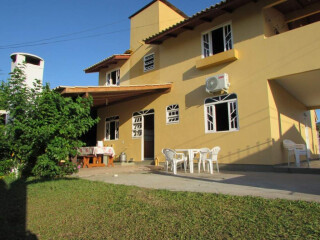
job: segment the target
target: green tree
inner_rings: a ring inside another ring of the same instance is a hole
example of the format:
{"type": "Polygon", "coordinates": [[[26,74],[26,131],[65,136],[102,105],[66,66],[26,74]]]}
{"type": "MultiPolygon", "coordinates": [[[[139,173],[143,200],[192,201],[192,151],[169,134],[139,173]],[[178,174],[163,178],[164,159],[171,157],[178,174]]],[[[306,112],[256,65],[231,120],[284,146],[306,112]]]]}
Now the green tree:
{"type": "Polygon", "coordinates": [[[74,156],[77,152],[77,148],[85,144],[79,140],[79,137],[86,133],[93,125],[97,123],[98,119],[92,119],[90,115],[90,108],[92,105],[92,97],[86,98],[77,97],[75,100],[69,97],[65,98],[50,88],[48,84],[42,88],[38,80],[34,82],[34,88],[31,89],[24,84],[25,77],[23,66],[14,70],[7,82],[2,82],[0,89],[0,108],[5,109],[10,112],[10,119],[7,125],[2,126],[4,133],[0,139],[0,144],[4,143],[6,155],[0,156],[2,161],[11,159],[14,164],[22,166],[25,174],[33,173],[34,175],[42,177],[50,177],[61,176],[78,170],[69,160],[69,156],[74,156]],[[65,160],[63,167],[59,164],[61,160],[65,160]]]}

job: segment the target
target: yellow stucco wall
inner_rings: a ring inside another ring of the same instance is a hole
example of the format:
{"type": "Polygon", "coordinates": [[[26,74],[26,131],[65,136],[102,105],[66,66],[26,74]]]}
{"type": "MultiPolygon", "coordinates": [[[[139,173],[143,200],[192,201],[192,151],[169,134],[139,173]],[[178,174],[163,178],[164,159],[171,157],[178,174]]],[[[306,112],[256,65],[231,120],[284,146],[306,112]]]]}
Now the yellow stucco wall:
{"type": "MultiPolygon", "coordinates": [[[[319,42],[313,39],[320,39],[320,22],[267,38],[265,34],[265,20],[263,12],[264,2],[257,3],[250,3],[236,10],[231,14],[222,15],[210,23],[205,23],[200,25],[192,31],[187,31],[174,38],[169,39],[160,45],[135,45],[131,58],[122,67],[129,70],[120,84],[148,84],[173,82],[172,92],[163,95],[159,94],[139,98],[99,109],[98,114],[102,120],[98,125],[98,140],[102,140],[104,136],[104,119],[108,116],[118,115],[120,119],[120,139],[113,141],[108,141],[107,144],[113,144],[117,153],[125,151],[128,157],[137,161],[141,161],[141,139],[132,139],[132,112],[148,109],[155,109],[155,157],[163,158],[160,150],[165,147],[174,148],[195,148],[220,146],[219,163],[270,165],[287,162],[281,145],[284,137],[288,137],[300,143],[305,140],[304,121],[304,115],[306,108],[292,96],[273,79],[291,74],[320,69],[320,53],[319,42]],[[204,106],[205,99],[214,95],[205,92],[205,79],[210,76],[224,73],[228,73],[231,85],[228,93],[236,93],[238,98],[239,131],[229,132],[205,133],[204,106]],[[227,22],[232,22],[234,48],[238,53],[239,59],[231,62],[198,70],[195,63],[201,58],[201,33],[227,22]],[[180,124],[166,124],[166,107],[172,104],[179,104],[180,114],[180,124]],[[147,73],[143,73],[143,56],[154,51],[156,55],[155,69],[147,73]]],[[[310,129],[311,149],[315,154],[318,146],[314,133],[310,129]]],[[[306,121],[314,131],[314,112],[308,112],[306,121]]],[[[138,15],[149,17],[151,12],[143,12],[138,15]]],[[[139,20],[131,19],[133,26],[138,25],[139,20]]],[[[136,42],[137,37],[132,36],[131,43],[136,42]]],[[[157,5],[147,8],[153,11],[157,5]]]]}

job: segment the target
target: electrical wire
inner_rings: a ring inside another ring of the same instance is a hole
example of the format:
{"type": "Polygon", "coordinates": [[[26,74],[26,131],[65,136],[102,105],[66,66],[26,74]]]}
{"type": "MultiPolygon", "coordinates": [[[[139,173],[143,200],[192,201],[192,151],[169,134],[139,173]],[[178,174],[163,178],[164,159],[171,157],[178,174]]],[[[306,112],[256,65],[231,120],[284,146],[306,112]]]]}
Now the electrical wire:
{"type": "MultiPolygon", "coordinates": [[[[63,37],[76,35],[82,33],[97,30],[95,29],[100,29],[104,27],[116,24],[121,22],[125,20],[121,20],[116,22],[89,29],[84,30],[67,34],[60,35],[53,37],[43,39],[39,40],[13,44],[5,45],[0,46],[0,50],[1,50],[26,47],[34,46],[38,46],[52,44],[56,43],[65,42],[83,39],[97,37],[105,35],[109,35],[121,32],[129,31],[130,29],[130,28],[107,32],[94,34],[90,35],[64,39],[59,40],[55,40],[55,39],[63,38],[63,37]],[[49,40],[53,40],[55,41],[51,41],[49,40]]],[[[142,25],[131,29],[135,29],[147,27],[160,23],[151,23],[153,24],[142,25]]],[[[171,19],[167,20],[162,22],[163,23],[164,22],[176,20],[177,19],[171,19]]]]}
{"type": "Polygon", "coordinates": [[[5,48],[18,47],[21,45],[30,44],[31,42],[31,44],[44,41],[51,40],[52,40],[69,36],[81,34],[81,33],[93,31],[99,29],[104,28],[108,26],[118,24],[122,22],[126,21],[126,19],[122,19],[122,20],[115,22],[110,23],[97,27],[88,29],[75,32],[67,34],[60,35],[52,37],[42,39],[33,41],[19,43],[6,45],[0,45],[1,50],[2,49],[5,48]]]}

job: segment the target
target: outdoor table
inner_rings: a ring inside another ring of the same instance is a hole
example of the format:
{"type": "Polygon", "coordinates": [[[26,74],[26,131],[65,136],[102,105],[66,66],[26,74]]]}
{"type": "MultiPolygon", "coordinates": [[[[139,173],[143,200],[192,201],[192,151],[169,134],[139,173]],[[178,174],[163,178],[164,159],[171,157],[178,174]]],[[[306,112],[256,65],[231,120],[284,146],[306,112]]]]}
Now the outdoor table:
{"type": "Polygon", "coordinates": [[[82,147],[78,149],[78,153],[79,152],[81,157],[83,157],[83,169],[86,165],[88,168],[95,167],[104,167],[105,165],[106,164],[102,163],[102,157],[103,155],[107,155],[109,157],[108,166],[107,164],[108,168],[110,165],[114,166],[113,160],[115,155],[115,152],[113,148],[111,147],[103,147],[94,146],[90,147],[82,147]],[[90,158],[94,159],[93,160],[93,163],[90,163],[90,158]]]}
{"type": "Polygon", "coordinates": [[[176,152],[186,152],[188,153],[188,157],[190,169],[190,173],[191,173],[195,172],[193,170],[193,162],[194,154],[199,152],[199,149],[175,149],[176,152]]]}

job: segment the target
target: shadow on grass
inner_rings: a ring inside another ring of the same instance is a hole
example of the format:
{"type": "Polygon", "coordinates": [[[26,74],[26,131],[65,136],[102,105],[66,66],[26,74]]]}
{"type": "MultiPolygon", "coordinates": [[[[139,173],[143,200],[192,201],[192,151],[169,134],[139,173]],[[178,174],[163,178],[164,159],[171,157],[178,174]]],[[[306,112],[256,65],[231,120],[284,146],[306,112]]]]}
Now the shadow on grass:
{"type": "MultiPolygon", "coordinates": [[[[46,181],[57,181],[55,180],[49,180],[35,179],[29,180],[21,178],[12,182],[8,185],[4,180],[0,179],[0,239],[22,239],[33,240],[38,238],[35,234],[26,229],[27,223],[26,215],[27,211],[27,187],[28,185],[46,181]]],[[[73,180],[72,178],[62,178],[64,179],[73,180]]]]}

